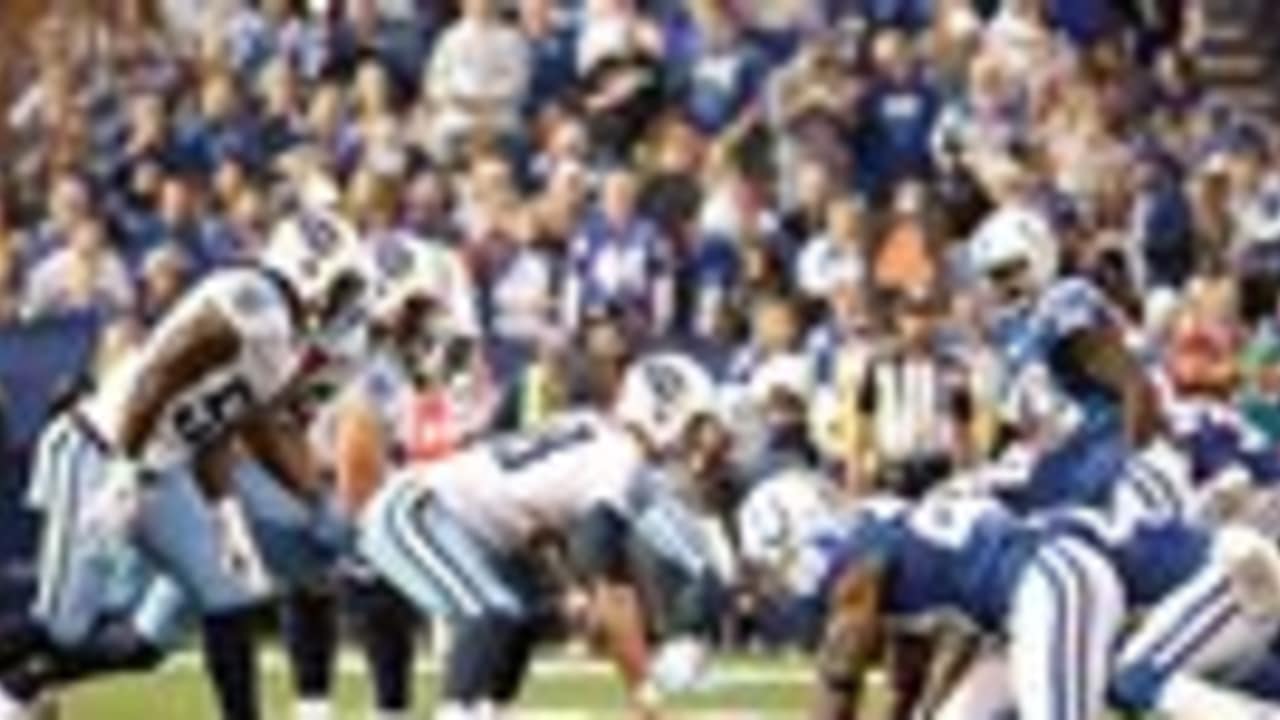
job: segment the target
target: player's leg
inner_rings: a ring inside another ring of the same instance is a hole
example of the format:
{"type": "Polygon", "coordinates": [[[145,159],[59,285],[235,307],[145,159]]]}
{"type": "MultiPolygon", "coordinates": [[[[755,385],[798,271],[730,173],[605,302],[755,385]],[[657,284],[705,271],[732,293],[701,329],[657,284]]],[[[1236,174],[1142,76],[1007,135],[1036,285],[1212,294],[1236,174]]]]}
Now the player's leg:
{"type": "Polygon", "coordinates": [[[104,615],[107,584],[110,580],[111,555],[128,548],[125,538],[102,536],[90,512],[98,498],[95,493],[105,472],[105,448],[70,416],[62,416],[51,423],[41,435],[29,493],[32,506],[40,510],[43,518],[39,548],[37,596],[29,612],[11,615],[5,622],[5,676],[0,679],[0,693],[6,706],[20,707],[31,702],[49,684],[48,675],[61,672],[70,657],[68,651],[86,642],[104,615]]]}
{"type": "Polygon", "coordinates": [[[176,472],[158,479],[142,506],[139,521],[139,542],[160,568],[177,580],[199,610],[201,616],[203,651],[205,662],[224,720],[258,720],[260,713],[257,681],[255,605],[262,600],[261,592],[235,572],[237,566],[223,551],[217,519],[190,477],[176,472]]]}
{"type": "Polygon", "coordinates": [[[1013,600],[1008,625],[1012,681],[1019,717],[1023,720],[1088,720],[1102,716],[1113,643],[1124,613],[1123,592],[1111,566],[1096,551],[1075,540],[1056,540],[1041,548],[1020,580],[1013,600]]]}
{"type": "Polygon", "coordinates": [[[295,716],[297,720],[328,720],[334,716],[332,705],[333,678],[339,644],[336,600],[330,587],[309,587],[296,589],[285,596],[282,609],[282,628],[284,643],[293,673],[294,687],[297,700],[295,716]]]}
{"type": "Polygon", "coordinates": [[[980,655],[971,662],[961,677],[945,696],[930,716],[935,720],[992,720],[1008,716],[1014,708],[1013,688],[1010,683],[1010,668],[1003,651],[993,649],[980,655]]]}
{"type": "Polygon", "coordinates": [[[31,499],[40,496],[39,505],[44,510],[39,550],[38,585],[32,613],[43,625],[55,643],[71,647],[88,635],[104,609],[105,590],[109,580],[113,554],[128,550],[127,538],[98,537],[89,512],[101,480],[106,474],[106,450],[69,416],[52,423],[41,442],[49,447],[41,453],[33,470],[31,499]]]}
{"type": "Polygon", "coordinates": [[[495,675],[494,696],[495,705],[500,709],[510,706],[517,699],[532,662],[534,654],[543,634],[543,628],[536,618],[525,618],[510,629],[508,646],[504,650],[501,667],[495,675]]]}
{"type": "Polygon", "coordinates": [[[1173,717],[1203,717],[1232,718],[1257,717],[1264,704],[1209,680],[1240,662],[1263,656],[1280,622],[1276,614],[1280,606],[1280,563],[1273,548],[1261,538],[1246,531],[1227,530],[1219,533],[1212,558],[1203,570],[1151,610],[1140,627],[1125,642],[1112,683],[1112,696],[1126,709],[1144,712],[1158,711],[1173,717]]]}
{"type": "Polygon", "coordinates": [[[292,670],[297,700],[295,715],[300,720],[325,720],[334,716],[332,696],[334,672],[338,650],[338,610],[332,578],[336,559],[330,547],[322,547],[315,541],[308,510],[257,465],[244,462],[235,472],[235,494],[247,525],[248,544],[261,561],[263,572],[284,595],[282,626],[286,649],[292,670]]]}
{"type": "Polygon", "coordinates": [[[380,580],[364,578],[352,579],[349,584],[352,611],[373,684],[375,706],[378,720],[407,720],[412,707],[413,668],[415,652],[415,635],[420,623],[413,606],[394,589],[380,580]]]}
{"type": "Polygon", "coordinates": [[[476,706],[491,703],[498,684],[494,670],[509,642],[508,620],[525,616],[530,605],[523,586],[512,578],[510,563],[437,503],[422,505],[411,501],[413,494],[404,489],[394,488],[374,500],[362,521],[360,544],[362,555],[379,575],[425,613],[448,617],[456,627],[447,657],[441,711],[443,715],[469,711],[476,706]]]}

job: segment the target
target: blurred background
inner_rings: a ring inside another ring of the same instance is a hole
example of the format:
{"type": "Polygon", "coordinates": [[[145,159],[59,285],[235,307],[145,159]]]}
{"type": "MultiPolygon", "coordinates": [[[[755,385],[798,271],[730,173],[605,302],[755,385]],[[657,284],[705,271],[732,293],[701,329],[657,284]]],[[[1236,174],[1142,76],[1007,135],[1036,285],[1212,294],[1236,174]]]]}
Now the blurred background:
{"type": "Polygon", "coordinates": [[[404,412],[411,457],[432,457],[488,429],[524,426],[569,403],[608,401],[627,357],[646,347],[686,348],[714,368],[742,437],[731,476],[714,493],[733,495],[783,473],[821,473],[852,489],[890,485],[905,492],[980,457],[990,440],[995,388],[981,326],[984,306],[961,248],[976,226],[996,208],[1031,204],[1055,225],[1065,270],[1092,275],[1132,318],[1136,344],[1153,365],[1209,347],[1239,375],[1233,396],[1274,442],[1280,439],[1280,169],[1275,121],[1280,99],[1280,4],[1257,0],[7,0],[0,5],[0,412],[5,461],[0,468],[0,567],[8,581],[22,582],[30,532],[19,506],[30,442],[56,402],[133,343],[189,283],[220,264],[253,261],[297,178],[318,168],[341,188],[341,204],[367,237],[403,233],[455,255],[464,271],[450,279],[480,320],[480,342],[404,412]]]}

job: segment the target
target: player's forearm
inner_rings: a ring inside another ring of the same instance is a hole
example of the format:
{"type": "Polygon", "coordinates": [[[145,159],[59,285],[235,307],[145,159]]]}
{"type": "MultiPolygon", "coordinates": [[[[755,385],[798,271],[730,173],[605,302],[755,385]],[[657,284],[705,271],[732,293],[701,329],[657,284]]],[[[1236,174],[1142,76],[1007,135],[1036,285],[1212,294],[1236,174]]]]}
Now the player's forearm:
{"type": "Polygon", "coordinates": [[[312,460],[305,433],[279,413],[263,413],[246,420],[241,426],[239,435],[253,458],[292,494],[311,505],[318,504],[325,494],[312,460]]]}
{"type": "Polygon", "coordinates": [[[344,407],[339,420],[336,441],[336,473],[341,502],[348,512],[357,513],[369,500],[380,485],[386,470],[383,450],[385,446],[381,428],[371,409],[359,404],[344,407]]]}
{"type": "Polygon", "coordinates": [[[1133,447],[1143,447],[1156,437],[1160,426],[1160,416],[1157,399],[1149,384],[1144,381],[1135,381],[1122,385],[1122,396],[1126,437],[1133,447]]]}
{"type": "Polygon", "coordinates": [[[227,438],[211,446],[202,449],[195,459],[194,467],[196,481],[206,500],[213,502],[228,495],[232,490],[235,464],[237,459],[234,444],[227,438]]]}

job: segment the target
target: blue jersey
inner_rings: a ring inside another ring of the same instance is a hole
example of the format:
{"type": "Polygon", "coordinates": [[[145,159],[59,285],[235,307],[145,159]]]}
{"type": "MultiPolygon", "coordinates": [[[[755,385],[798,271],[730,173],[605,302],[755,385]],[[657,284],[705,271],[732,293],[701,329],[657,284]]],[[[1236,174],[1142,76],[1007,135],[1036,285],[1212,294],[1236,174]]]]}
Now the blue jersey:
{"type": "Polygon", "coordinates": [[[1235,467],[1245,470],[1252,481],[1258,485],[1273,486],[1280,482],[1280,450],[1270,444],[1265,435],[1232,405],[1209,401],[1188,401],[1176,404],[1169,413],[1172,431],[1177,443],[1185,452],[1191,463],[1193,481],[1198,485],[1210,482],[1223,471],[1235,467]]]}
{"type": "Polygon", "coordinates": [[[928,499],[914,506],[889,500],[869,502],[813,539],[808,560],[811,582],[807,590],[816,609],[821,606],[843,574],[859,562],[870,560],[882,562],[886,581],[882,597],[884,611],[893,617],[911,620],[942,615],[958,615],[981,628],[998,631],[1009,606],[1018,577],[1037,546],[1040,531],[1016,519],[993,501],[974,499],[928,499]]]}
{"type": "Polygon", "coordinates": [[[1025,421],[1057,427],[1065,416],[1075,418],[1069,428],[1061,429],[1057,440],[1044,450],[1024,488],[1006,498],[1013,506],[1026,511],[1066,505],[1104,505],[1110,501],[1112,481],[1121,474],[1128,453],[1118,400],[1113,390],[1094,380],[1069,352],[1069,340],[1082,332],[1102,330],[1121,337],[1121,316],[1099,289],[1083,278],[1074,277],[1060,280],[1048,288],[1025,312],[996,323],[993,340],[1003,364],[1006,407],[1019,403],[1010,400],[1019,388],[1032,387],[1055,398],[1051,401],[1024,399],[1018,402],[1035,406],[1052,417],[1014,418],[1014,423],[1025,421]],[[1048,376],[1048,387],[1023,381],[1032,376],[1048,376]]]}
{"type": "Polygon", "coordinates": [[[1178,517],[1149,517],[1124,527],[1109,522],[1100,514],[1085,509],[1046,514],[1037,520],[1052,532],[1067,533],[1086,540],[1106,556],[1123,582],[1127,601],[1134,607],[1149,606],[1159,601],[1188,580],[1208,562],[1213,533],[1210,529],[1178,517]]]}
{"type": "Polygon", "coordinates": [[[1098,329],[1119,328],[1121,323],[1119,313],[1097,287],[1083,278],[1073,277],[1060,280],[1049,287],[1026,311],[1002,319],[992,329],[992,340],[1003,362],[1006,386],[1023,373],[1038,365],[1047,369],[1056,389],[1087,412],[1114,408],[1116,400],[1111,390],[1098,384],[1067,354],[1067,341],[1078,333],[1098,329]]]}

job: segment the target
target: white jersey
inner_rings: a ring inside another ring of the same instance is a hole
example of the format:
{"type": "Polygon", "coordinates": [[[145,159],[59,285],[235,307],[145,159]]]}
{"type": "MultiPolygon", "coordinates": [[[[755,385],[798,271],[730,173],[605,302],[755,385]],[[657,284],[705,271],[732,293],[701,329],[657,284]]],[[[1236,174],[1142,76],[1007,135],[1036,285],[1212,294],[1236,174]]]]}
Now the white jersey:
{"type": "Polygon", "coordinates": [[[343,407],[354,401],[362,402],[373,412],[384,444],[383,452],[391,456],[396,450],[407,446],[411,438],[408,420],[411,406],[416,396],[416,388],[402,365],[386,353],[374,353],[362,363],[333,399],[320,408],[309,428],[309,440],[316,457],[323,463],[332,466],[337,460],[334,456],[339,415],[343,407]]]}
{"type": "Polygon", "coordinates": [[[284,287],[261,270],[245,267],[217,271],[185,294],[150,333],[143,345],[102,378],[97,390],[79,405],[82,415],[112,446],[120,443],[129,402],[150,379],[147,375],[170,337],[182,332],[194,319],[212,307],[240,336],[240,349],[236,357],[170,398],[138,458],[149,468],[162,469],[186,462],[203,446],[219,438],[235,423],[278,396],[298,374],[305,357],[300,331],[284,287]]]}
{"type": "Polygon", "coordinates": [[[625,512],[644,479],[645,460],[640,445],[621,427],[596,411],[563,413],[533,431],[496,437],[440,461],[410,467],[399,481],[422,483],[459,520],[501,549],[517,549],[542,532],[561,532],[601,502],[625,512]]]}

